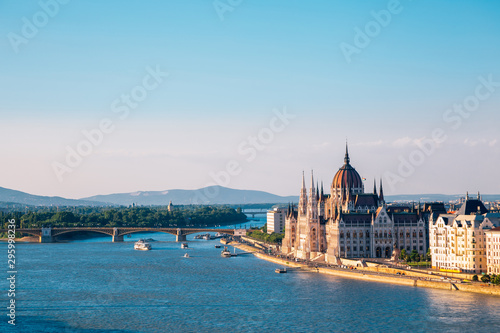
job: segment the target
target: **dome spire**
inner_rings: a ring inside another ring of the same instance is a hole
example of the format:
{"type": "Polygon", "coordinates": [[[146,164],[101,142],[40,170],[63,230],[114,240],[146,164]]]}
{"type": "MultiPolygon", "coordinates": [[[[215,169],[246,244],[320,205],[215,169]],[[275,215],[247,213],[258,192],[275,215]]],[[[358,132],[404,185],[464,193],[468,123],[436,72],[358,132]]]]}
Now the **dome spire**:
{"type": "Polygon", "coordinates": [[[347,138],[346,140],[346,151],[344,160],[345,164],[349,164],[350,162],[350,160],[348,151],[348,147],[347,138]]]}

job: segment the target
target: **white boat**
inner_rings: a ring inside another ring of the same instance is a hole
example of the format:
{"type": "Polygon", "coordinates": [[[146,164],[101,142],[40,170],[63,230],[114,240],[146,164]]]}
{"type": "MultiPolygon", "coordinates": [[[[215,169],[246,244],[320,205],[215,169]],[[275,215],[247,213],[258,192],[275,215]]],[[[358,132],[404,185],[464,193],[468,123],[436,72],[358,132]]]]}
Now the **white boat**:
{"type": "Polygon", "coordinates": [[[190,257],[188,253],[185,253],[184,258],[189,258],[190,257]]]}
{"type": "Polygon", "coordinates": [[[137,250],[142,250],[144,251],[151,250],[151,245],[142,239],[141,239],[134,244],[134,249],[137,250]]]}
{"type": "Polygon", "coordinates": [[[188,243],[182,243],[181,248],[182,249],[187,249],[188,247],[188,243]]]}
{"type": "Polygon", "coordinates": [[[203,236],[203,239],[206,240],[210,240],[211,239],[211,235],[209,234],[207,234],[203,236]]]}
{"type": "Polygon", "coordinates": [[[221,252],[221,256],[224,257],[230,257],[232,256],[231,252],[226,248],[228,247],[224,247],[224,248],[221,252]]]}

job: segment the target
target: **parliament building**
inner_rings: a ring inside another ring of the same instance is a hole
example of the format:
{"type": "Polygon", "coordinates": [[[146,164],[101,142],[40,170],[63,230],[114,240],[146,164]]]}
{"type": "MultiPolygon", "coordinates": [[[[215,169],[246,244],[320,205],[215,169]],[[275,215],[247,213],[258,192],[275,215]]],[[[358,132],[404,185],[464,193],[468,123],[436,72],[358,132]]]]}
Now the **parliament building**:
{"type": "Polygon", "coordinates": [[[296,209],[292,206],[288,210],[285,222],[285,236],[282,242],[282,253],[286,255],[292,255],[297,258],[309,260],[323,260],[327,262],[336,263],[339,258],[389,258],[400,250],[404,249],[408,252],[415,250],[422,255],[427,252],[428,246],[426,227],[428,214],[413,205],[405,207],[401,206],[387,206],[384,199],[382,180],[377,192],[375,181],[372,193],[365,193],[363,181],[359,174],[351,164],[347,144],[344,163],[334,176],[330,189],[330,195],[325,195],[315,182],[312,172],[309,191],[307,191],[303,174],[299,203],[296,209]]]}

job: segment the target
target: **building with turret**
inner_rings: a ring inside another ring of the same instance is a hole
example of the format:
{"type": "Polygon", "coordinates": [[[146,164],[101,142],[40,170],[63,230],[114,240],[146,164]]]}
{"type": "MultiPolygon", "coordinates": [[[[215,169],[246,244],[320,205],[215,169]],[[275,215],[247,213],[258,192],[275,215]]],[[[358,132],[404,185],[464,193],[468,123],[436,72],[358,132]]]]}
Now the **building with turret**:
{"type": "Polygon", "coordinates": [[[357,171],[350,163],[348,148],[346,143],[344,163],[334,176],[330,188],[330,195],[324,195],[323,190],[323,184],[319,190],[312,173],[309,190],[307,192],[303,173],[299,203],[297,209],[289,209],[285,222],[285,236],[282,242],[282,250],[284,254],[307,260],[323,259],[328,262],[336,263],[339,258],[391,258],[395,249],[410,251],[414,250],[423,255],[427,252],[426,225],[423,212],[419,209],[399,210],[387,206],[384,197],[382,181],[381,180],[378,191],[374,180],[373,193],[365,193],[363,181],[357,171]]]}

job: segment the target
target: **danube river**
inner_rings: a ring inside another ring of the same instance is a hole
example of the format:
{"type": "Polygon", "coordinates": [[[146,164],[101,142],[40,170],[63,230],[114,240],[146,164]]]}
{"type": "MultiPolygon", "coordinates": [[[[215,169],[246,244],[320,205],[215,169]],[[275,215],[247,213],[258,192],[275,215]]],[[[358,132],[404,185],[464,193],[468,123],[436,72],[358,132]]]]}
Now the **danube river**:
{"type": "MultiPolygon", "coordinates": [[[[48,244],[17,244],[16,328],[7,324],[8,317],[3,313],[0,331],[37,332],[252,332],[283,331],[289,332],[330,331],[360,332],[445,331],[497,331],[500,326],[500,297],[468,293],[409,287],[380,283],[364,282],[306,272],[293,271],[286,274],[274,274],[275,265],[246,254],[231,258],[221,258],[219,249],[213,248],[218,241],[193,240],[193,235],[188,237],[189,249],[183,251],[172,235],[162,234],[135,235],[122,243],[111,243],[109,238],[97,238],[86,241],[48,244]],[[152,243],[153,251],[133,251],[133,241],[140,237],[151,237],[159,241],[152,243]],[[190,258],[182,257],[188,251],[190,258]]],[[[8,285],[5,281],[1,299],[6,311],[8,285]]],[[[0,244],[0,251],[7,251],[6,244],[0,244]]]]}

